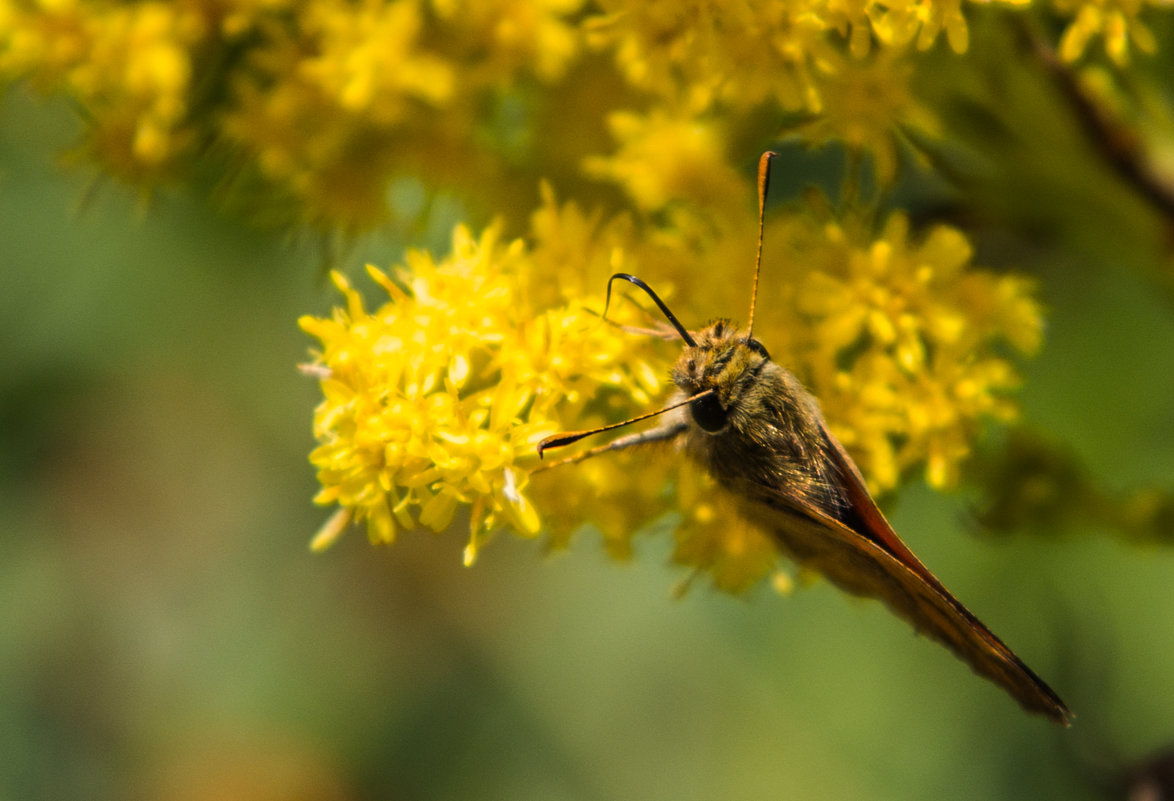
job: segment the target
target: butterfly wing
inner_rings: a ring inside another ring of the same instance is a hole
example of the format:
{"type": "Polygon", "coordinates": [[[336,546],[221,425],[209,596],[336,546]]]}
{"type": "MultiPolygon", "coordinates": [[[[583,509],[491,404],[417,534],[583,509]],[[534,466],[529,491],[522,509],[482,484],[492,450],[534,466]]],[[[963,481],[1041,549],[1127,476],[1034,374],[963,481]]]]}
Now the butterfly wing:
{"type": "Polygon", "coordinates": [[[859,596],[877,599],[919,631],[946,646],[978,673],[1004,688],[1029,712],[1040,714],[1067,727],[1073,716],[1061,699],[977,618],[950,593],[899,539],[865,488],[860,473],[843,448],[825,427],[831,458],[839,472],[851,509],[846,519],[851,526],[785,493],[780,487],[756,486],[742,501],[746,515],[769,532],[787,553],[800,564],[815,570],[842,589],[859,596]]]}

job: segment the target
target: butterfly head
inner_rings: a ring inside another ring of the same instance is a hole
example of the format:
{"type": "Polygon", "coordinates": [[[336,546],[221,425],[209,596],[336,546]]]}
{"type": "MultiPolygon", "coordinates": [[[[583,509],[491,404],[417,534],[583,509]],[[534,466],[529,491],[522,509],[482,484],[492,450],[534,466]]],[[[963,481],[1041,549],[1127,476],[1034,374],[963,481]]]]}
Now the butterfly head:
{"type": "Polygon", "coordinates": [[[714,434],[724,431],[732,415],[754,385],[761,370],[770,360],[767,350],[760,342],[727,320],[717,320],[696,335],[694,343],[686,346],[672,373],[673,381],[686,396],[710,390],[714,392],[691,403],[690,408],[693,419],[702,430],[714,434]]]}

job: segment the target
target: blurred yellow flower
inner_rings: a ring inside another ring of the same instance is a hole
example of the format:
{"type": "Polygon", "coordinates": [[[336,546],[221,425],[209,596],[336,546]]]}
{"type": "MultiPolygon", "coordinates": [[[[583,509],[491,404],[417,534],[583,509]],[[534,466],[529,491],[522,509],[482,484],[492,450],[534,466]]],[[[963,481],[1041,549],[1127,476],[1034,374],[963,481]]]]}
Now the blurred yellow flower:
{"type": "Polygon", "coordinates": [[[327,3],[320,0],[310,6],[301,18],[301,34],[315,42],[313,53],[294,64],[298,76],[324,97],[334,99],[344,112],[362,114],[378,125],[394,125],[413,110],[410,99],[433,105],[443,104],[452,97],[455,77],[452,65],[422,47],[422,10],[413,2],[386,3],[370,0],[358,4],[346,2],[327,3]]]}
{"type": "MultiPolygon", "coordinates": [[[[396,182],[418,180],[433,192],[458,194],[486,219],[502,209],[529,209],[539,177],[555,176],[579,196],[598,178],[620,185],[641,211],[660,210],[673,201],[731,203],[736,189],[728,151],[766,143],[791,114],[818,116],[814,124],[791,130],[815,145],[833,139],[874,155],[882,184],[894,175],[896,132],[908,126],[933,132],[935,122],[907,89],[922,52],[944,37],[956,53],[968,50],[970,34],[964,0],[647,0],[599,0],[239,0],[217,1],[0,0],[0,81],[25,81],[46,93],[64,96],[82,111],[85,128],[80,154],[107,172],[147,189],[175,178],[217,188],[217,198],[265,223],[354,233],[395,220],[396,182]],[[604,119],[618,143],[614,153],[599,154],[604,119]]],[[[1124,64],[1132,48],[1151,53],[1157,44],[1143,17],[1170,0],[1053,0],[1052,7],[1071,20],[1059,48],[1066,60],[1077,60],[1099,38],[1115,63],[1124,64]]],[[[1001,0],[1002,5],[1026,5],[1030,0],[1001,0]]]]}
{"type": "Polygon", "coordinates": [[[660,0],[635,4],[616,0],[602,0],[605,14],[588,21],[590,42],[613,51],[620,71],[636,86],[692,108],[702,109],[721,102],[743,109],[773,98],[786,110],[818,109],[821,103],[814,81],[814,73],[831,68],[840,59],[833,40],[826,35],[833,23],[825,14],[823,0],[770,0],[761,3],[702,0],[675,2],[660,0]]]}
{"type": "Polygon", "coordinates": [[[668,484],[675,472],[674,460],[667,458],[663,448],[652,447],[638,451],[621,451],[534,474],[531,485],[531,495],[537,508],[542,511],[544,526],[549,535],[549,546],[553,549],[568,548],[573,536],[588,526],[598,532],[608,556],[618,561],[628,560],[635,552],[634,538],[674,506],[667,492],[668,484]]]}
{"type": "Polygon", "coordinates": [[[394,136],[409,118],[452,101],[457,78],[452,64],[424,44],[423,11],[414,0],[387,3],[371,0],[357,4],[336,0],[314,0],[299,14],[297,28],[265,20],[260,32],[264,45],[252,49],[235,79],[233,106],[223,115],[221,136],[255,162],[262,176],[303,206],[302,218],[311,222],[330,220],[346,228],[365,228],[386,216],[385,191],[395,168],[394,136]]]}
{"type": "Polygon", "coordinates": [[[916,99],[912,89],[913,65],[901,48],[886,48],[875,55],[845,62],[840,70],[821,79],[820,92],[824,100],[824,111],[796,130],[812,145],[821,145],[832,140],[841,142],[851,151],[870,155],[874,160],[877,179],[881,184],[889,185],[896,179],[898,160],[898,144],[904,140],[903,131],[910,130],[933,136],[940,131],[940,124],[930,110],[916,99]]]}
{"type": "Polygon", "coordinates": [[[692,465],[683,464],[678,477],[677,502],[683,518],[674,533],[675,544],[673,562],[708,573],[714,587],[736,595],[746,591],[780,569],[780,552],[771,537],[739,516],[736,502],[713,478],[692,465]]]}
{"type": "Polygon", "coordinates": [[[584,0],[431,0],[431,6],[444,22],[451,36],[467,40],[461,50],[487,57],[487,64],[464,64],[466,70],[496,77],[511,75],[519,71],[532,70],[542,81],[551,82],[560,79],[581,48],[581,36],[572,18],[584,4],[584,0]]]}
{"type": "Polygon", "coordinates": [[[0,77],[26,77],[43,92],[65,92],[76,98],[87,110],[92,123],[83,148],[115,174],[130,181],[160,180],[191,145],[192,137],[183,125],[190,106],[194,49],[207,33],[207,21],[197,8],[156,1],[125,4],[94,3],[83,0],[61,0],[29,6],[10,2],[0,3],[0,77]]]}
{"type": "MultiPolygon", "coordinates": [[[[901,47],[914,40],[919,51],[929,49],[935,42],[940,32],[945,31],[948,43],[955,53],[965,53],[969,45],[969,30],[962,9],[962,0],[894,0],[890,2],[871,4],[870,11],[876,34],[884,45],[901,47]]],[[[1023,0],[1008,0],[1014,2],[1023,0]]]]}
{"type": "Polygon", "coordinates": [[[613,181],[622,186],[638,208],[644,211],[657,211],[675,200],[703,201],[717,206],[739,202],[744,194],[744,185],[739,175],[725,160],[725,137],[717,122],[693,115],[656,109],[646,116],[630,112],[614,112],[607,118],[613,134],[620,143],[619,151],[609,156],[592,156],[584,161],[584,170],[590,176],[613,181]]]}
{"type": "Polygon", "coordinates": [[[1171,6],[1169,0],[1052,0],[1053,6],[1061,13],[1072,18],[1061,39],[1059,52],[1064,61],[1076,61],[1082,56],[1091,40],[1098,37],[1102,38],[1106,54],[1120,68],[1128,63],[1131,44],[1144,53],[1154,53],[1157,47],[1153,34],[1140,18],[1141,13],[1149,7],[1171,6]]]}

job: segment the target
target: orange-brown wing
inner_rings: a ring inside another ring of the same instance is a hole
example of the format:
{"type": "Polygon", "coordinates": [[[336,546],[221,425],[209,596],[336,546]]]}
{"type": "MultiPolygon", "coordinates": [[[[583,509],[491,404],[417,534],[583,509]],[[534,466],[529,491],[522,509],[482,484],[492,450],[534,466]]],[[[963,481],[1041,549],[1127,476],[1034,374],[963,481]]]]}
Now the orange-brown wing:
{"type": "Polygon", "coordinates": [[[739,498],[744,514],[771,534],[783,549],[799,563],[815,570],[843,589],[856,595],[878,599],[917,630],[946,646],[978,673],[1004,688],[1029,712],[1043,715],[1064,726],[1070,725],[1072,715],[1062,700],[929,572],[896,535],[865,488],[858,470],[833,436],[825,431],[856,520],[864,530],[860,532],[789,496],[776,487],[756,486],[750,498],[739,498]]]}

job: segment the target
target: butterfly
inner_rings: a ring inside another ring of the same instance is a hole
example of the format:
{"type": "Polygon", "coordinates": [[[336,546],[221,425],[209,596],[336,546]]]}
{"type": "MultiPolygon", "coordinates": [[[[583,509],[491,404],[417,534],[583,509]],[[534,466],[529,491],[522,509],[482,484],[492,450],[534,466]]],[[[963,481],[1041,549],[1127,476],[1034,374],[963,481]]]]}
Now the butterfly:
{"type": "Polygon", "coordinates": [[[559,433],[538,443],[538,452],[569,445],[585,437],[662,415],[659,425],[588,450],[554,464],[572,463],[604,452],[668,441],[712,476],[732,498],[736,512],[768,535],[781,551],[853,595],[877,599],[921,633],[946,646],[975,671],[1003,688],[1026,710],[1067,726],[1074,717],[1060,697],[950,592],[898,537],[868,492],[859,469],[828,427],[816,400],[790,371],[772,361],[765,346],[752,334],[762,251],[765,203],[772,152],[761,157],[758,172],[759,227],[750,320],[745,330],[723,318],[694,334],[687,330],[649,286],[632,274],[617,273],[608,280],[605,313],[615,280],[631,282],[649,295],[686,345],[670,374],[678,392],[666,407],[625,421],[590,430],[559,433]]]}

